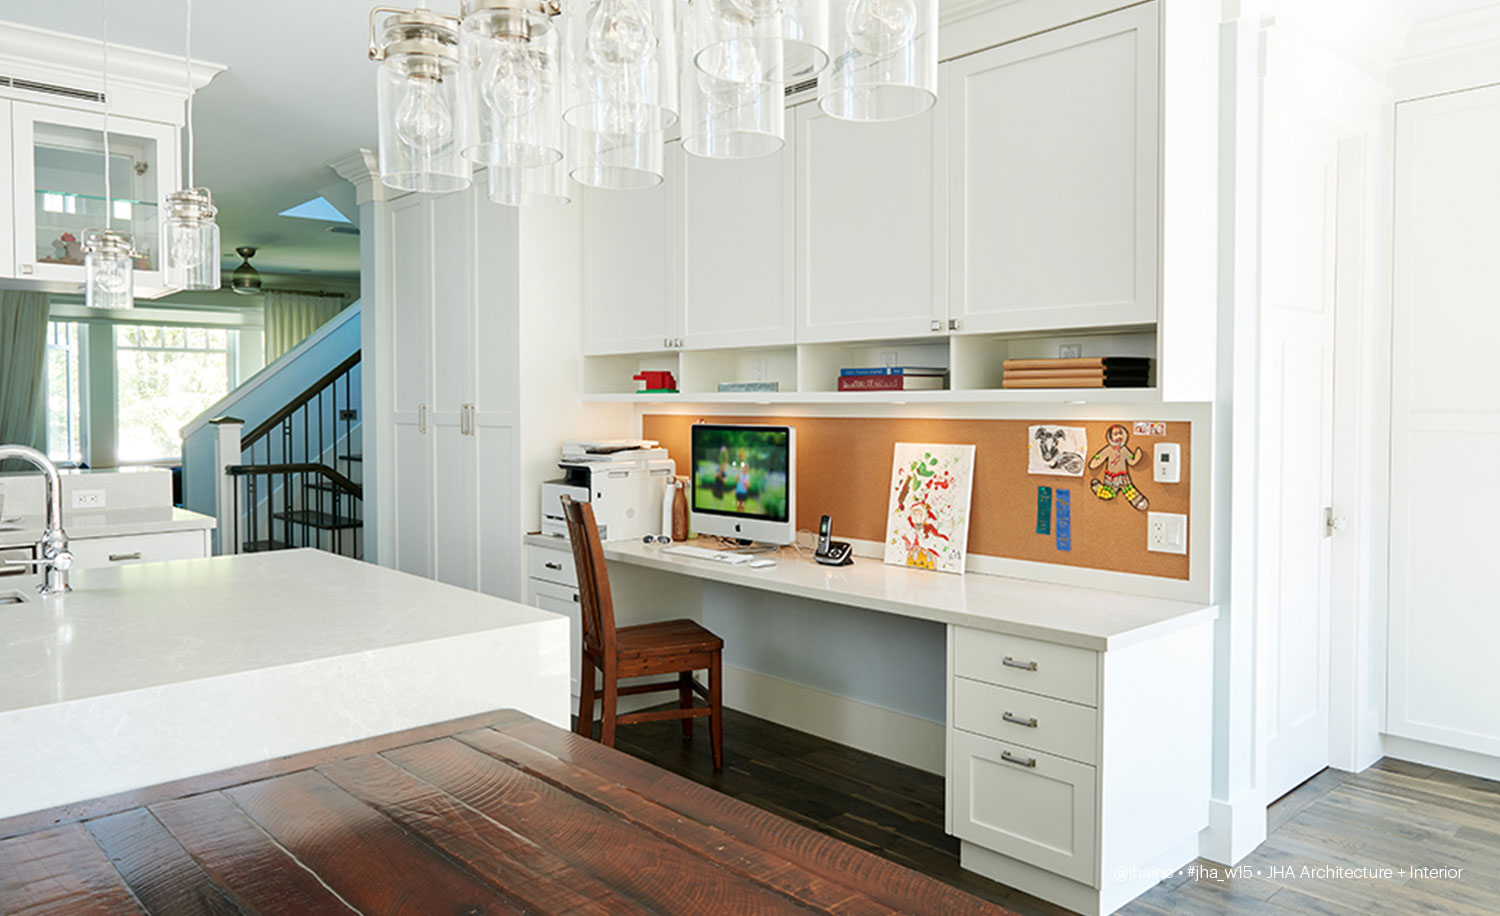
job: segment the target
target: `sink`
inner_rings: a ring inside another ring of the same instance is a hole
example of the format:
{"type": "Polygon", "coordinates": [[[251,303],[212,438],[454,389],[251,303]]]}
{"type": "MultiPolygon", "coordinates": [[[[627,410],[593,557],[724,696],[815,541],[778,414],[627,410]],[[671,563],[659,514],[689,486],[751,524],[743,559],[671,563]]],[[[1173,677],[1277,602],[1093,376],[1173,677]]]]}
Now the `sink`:
{"type": "Polygon", "coordinates": [[[0,591],[0,606],[18,604],[26,602],[30,600],[24,593],[17,591],[0,591]]]}

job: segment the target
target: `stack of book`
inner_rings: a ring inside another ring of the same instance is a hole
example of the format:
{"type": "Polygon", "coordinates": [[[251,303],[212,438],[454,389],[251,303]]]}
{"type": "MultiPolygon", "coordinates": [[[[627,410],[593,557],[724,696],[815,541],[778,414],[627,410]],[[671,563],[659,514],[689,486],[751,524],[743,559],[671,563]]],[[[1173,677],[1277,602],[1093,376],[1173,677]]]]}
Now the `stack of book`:
{"type": "Polygon", "coordinates": [[[838,391],[940,390],[947,387],[947,369],[938,367],[884,366],[845,368],[841,370],[838,385],[838,391]]]}
{"type": "Polygon", "coordinates": [[[1144,387],[1148,385],[1151,360],[1146,357],[1088,357],[1084,358],[1061,358],[1015,359],[1004,361],[1003,387],[1008,389],[1091,388],[1144,387]]]}

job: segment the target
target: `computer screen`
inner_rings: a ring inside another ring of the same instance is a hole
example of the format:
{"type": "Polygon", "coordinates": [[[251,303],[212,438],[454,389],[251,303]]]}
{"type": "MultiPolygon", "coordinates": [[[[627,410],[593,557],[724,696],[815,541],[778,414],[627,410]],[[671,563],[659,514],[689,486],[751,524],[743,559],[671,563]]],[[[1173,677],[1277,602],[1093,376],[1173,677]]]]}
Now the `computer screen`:
{"type": "Polygon", "coordinates": [[[693,527],[701,533],[789,544],[794,537],[791,527],[793,520],[794,429],[782,426],[695,424],[691,429],[693,527]]]}

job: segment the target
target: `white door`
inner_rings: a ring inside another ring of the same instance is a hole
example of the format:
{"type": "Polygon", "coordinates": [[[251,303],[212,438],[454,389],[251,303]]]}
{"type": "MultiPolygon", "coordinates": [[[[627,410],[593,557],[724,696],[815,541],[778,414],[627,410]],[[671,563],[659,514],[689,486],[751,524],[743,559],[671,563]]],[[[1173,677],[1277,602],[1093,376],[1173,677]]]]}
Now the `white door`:
{"type": "Polygon", "coordinates": [[[1158,317],[1158,12],[1154,4],[1146,4],[1004,45],[945,65],[950,129],[951,222],[950,241],[951,315],[965,332],[998,332],[1153,323],[1158,317]]]}
{"type": "Polygon", "coordinates": [[[478,193],[475,236],[479,256],[470,258],[475,274],[475,293],[471,316],[474,377],[468,431],[475,472],[474,489],[466,495],[476,517],[472,530],[477,574],[475,587],[484,593],[519,601],[523,598],[521,499],[518,432],[520,383],[518,363],[508,355],[518,353],[519,309],[519,222],[517,209],[493,205],[478,193]]]}
{"type": "Polygon", "coordinates": [[[1500,642],[1500,600],[1490,576],[1500,538],[1491,522],[1500,515],[1500,491],[1493,465],[1500,450],[1500,385],[1495,376],[1495,341],[1500,339],[1500,263],[1495,253],[1500,250],[1500,169],[1500,87],[1488,87],[1397,105],[1393,356],[1391,428],[1388,733],[1490,755],[1500,755],[1500,681],[1495,648],[1500,642]]]}
{"type": "Polygon", "coordinates": [[[394,328],[390,369],[393,385],[394,452],[391,475],[394,484],[393,503],[381,523],[391,525],[394,567],[423,577],[433,575],[433,541],[434,462],[432,429],[433,263],[432,201],[420,195],[411,195],[391,203],[388,211],[391,260],[392,317],[394,328]]]}
{"type": "Polygon", "coordinates": [[[796,276],[797,342],[811,342],[914,337],[947,332],[946,261],[947,161],[940,128],[946,110],[943,100],[921,116],[888,122],[857,123],[832,118],[810,103],[796,108],[796,276]]]}
{"type": "Polygon", "coordinates": [[[478,588],[478,553],[474,535],[478,523],[474,498],[478,470],[469,427],[468,405],[473,401],[477,338],[474,328],[476,267],[478,261],[477,216],[481,195],[474,189],[434,198],[432,205],[433,288],[434,292],[433,327],[435,351],[432,419],[435,452],[434,553],[434,577],[443,582],[471,589],[478,588]]]}
{"type": "Polygon", "coordinates": [[[683,259],[682,337],[687,348],[739,347],[790,344],[794,341],[794,296],[795,114],[786,113],[786,146],[777,154],[747,159],[714,159],[685,154],[675,143],[671,149],[682,159],[682,195],[677,248],[683,259]]]}
{"type": "Polygon", "coordinates": [[[1339,130],[1289,95],[1268,85],[1265,98],[1261,244],[1262,310],[1259,409],[1259,616],[1268,692],[1267,798],[1277,798],[1327,766],[1330,755],[1329,680],[1330,649],[1331,549],[1323,513],[1331,504],[1333,456],[1333,392],[1339,225],[1339,130]]]}
{"type": "Polygon", "coordinates": [[[624,191],[579,188],[582,211],[583,312],[584,352],[589,355],[646,352],[667,349],[678,334],[676,264],[674,226],[680,158],[675,141],[668,145],[664,181],[653,189],[624,191]]]}

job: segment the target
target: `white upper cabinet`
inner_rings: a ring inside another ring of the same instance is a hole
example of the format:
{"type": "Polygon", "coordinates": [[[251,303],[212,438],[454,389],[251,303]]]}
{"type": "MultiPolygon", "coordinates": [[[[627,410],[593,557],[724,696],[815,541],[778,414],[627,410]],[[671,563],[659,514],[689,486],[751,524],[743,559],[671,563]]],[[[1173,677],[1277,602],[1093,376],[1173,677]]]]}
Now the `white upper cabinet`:
{"type": "Polygon", "coordinates": [[[647,190],[617,191],[578,187],[584,212],[582,239],[584,352],[589,355],[646,352],[667,349],[678,334],[678,284],[676,280],[675,213],[681,162],[680,144],[673,142],[667,147],[665,182],[647,190]]]}
{"type": "Polygon", "coordinates": [[[951,222],[949,260],[951,290],[950,311],[959,331],[999,332],[1154,323],[1158,317],[1158,11],[1155,3],[1134,7],[993,48],[944,65],[950,129],[951,222]]]}
{"type": "Polygon", "coordinates": [[[798,107],[796,127],[796,340],[806,342],[912,337],[946,331],[946,266],[943,253],[946,234],[947,174],[940,105],[919,116],[892,122],[854,123],[826,116],[813,104],[798,107]]]}
{"type": "Polygon", "coordinates": [[[680,229],[681,239],[675,248],[682,253],[683,308],[681,337],[686,348],[704,348],[790,344],[794,341],[794,289],[795,115],[787,112],[786,144],[778,154],[748,159],[712,159],[684,154],[680,229]]]}
{"type": "MultiPolygon", "coordinates": [[[[12,149],[11,131],[12,115],[12,102],[0,98],[0,239],[15,240],[15,220],[13,208],[13,186],[12,163],[7,151],[12,149]]],[[[15,277],[15,251],[13,245],[0,242],[0,277],[15,277]]]]}
{"type": "MultiPolygon", "coordinates": [[[[11,104],[12,159],[11,206],[5,211],[14,221],[13,276],[61,290],[84,283],[82,242],[85,230],[106,226],[103,114],[25,102],[11,104]]],[[[149,297],[165,292],[159,200],[179,185],[177,130],[168,124],[112,116],[109,130],[111,221],[114,229],[131,233],[137,250],[136,275],[137,295],[149,297]]]]}

